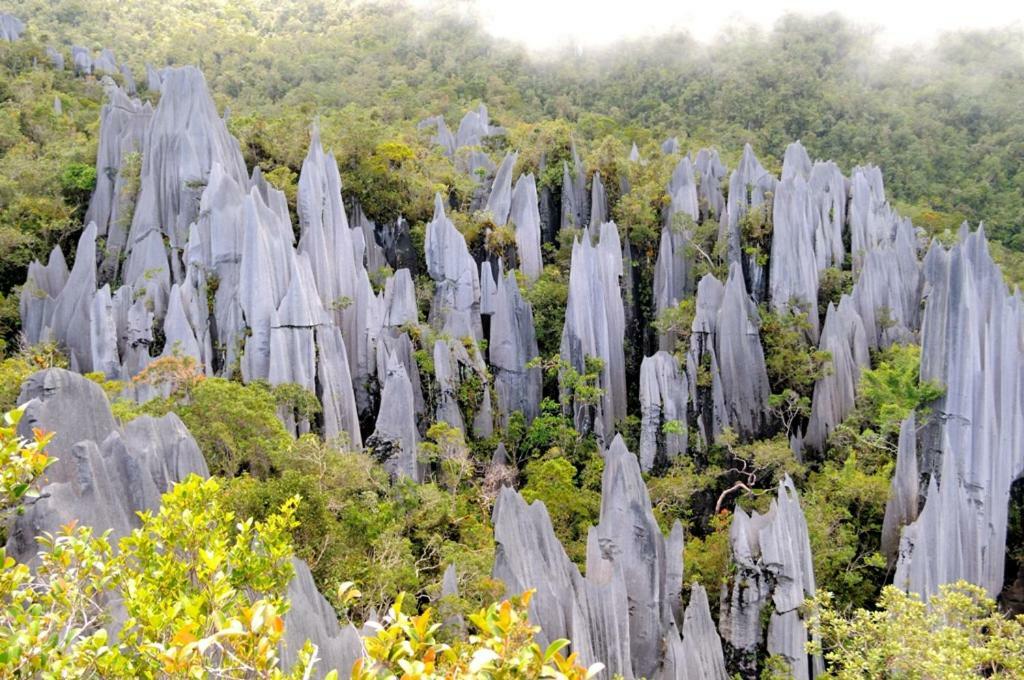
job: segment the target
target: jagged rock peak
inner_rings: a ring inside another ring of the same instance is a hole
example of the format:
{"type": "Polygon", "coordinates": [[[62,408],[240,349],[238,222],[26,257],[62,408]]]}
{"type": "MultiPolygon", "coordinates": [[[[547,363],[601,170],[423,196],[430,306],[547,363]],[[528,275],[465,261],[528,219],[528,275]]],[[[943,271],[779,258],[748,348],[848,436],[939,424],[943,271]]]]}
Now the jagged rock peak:
{"type": "Polygon", "coordinates": [[[1024,407],[1021,387],[1023,378],[1021,301],[1018,293],[1010,294],[990,254],[982,227],[972,234],[964,227],[960,242],[947,251],[933,246],[924,261],[928,293],[921,330],[921,380],[938,382],[945,391],[932,407],[934,416],[922,431],[918,474],[931,476],[925,501],[918,518],[903,529],[894,584],[928,597],[936,593],[940,585],[962,579],[984,586],[993,598],[1003,586],[1010,485],[1024,473],[1024,407]]]}
{"type": "Polygon", "coordinates": [[[510,212],[509,217],[515,227],[519,268],[530,282],[539,277],[543,267],[541,252],[541,228],[538,198],[534,174],[519,175],[512,192],[510,212]]]}
{"type": "Polygon", "coordinates": [[[425,256],[428,273],[435,283],[435,293],[431,313],[431,323],[457,338],[468,336],[478,340],[482,337],[480,314],[481,287],[476,263],[470,254],[463,236],[446,215],[440,193],[435,196],[435,210],[433,218],[427,225],[425,239],[425,256]]]}
{"type": "MultiPolygon", "coordinates": [[[[166,236],[173,250],[180,250],[186,245],[190,226],[199,216],[200,197],[210,178],[211,170],[216,163],[241,186],[247,186],[248,175],[237,142],[228,132],[224,122],[217,113],[202,73],[194,66],[177,67],[163,70],[160,100],[150,120],[143,149],[140,190],[133,215],[129,238],[129,250],[142,241],[153,231],[166,236]]],[[[180,278],[176,268],[175,279],[180,278]]]]}
{"type": "MultiPolygon", "coordinates": [[[[773,216],[774,225],[770,261],[770,295],[773,308],[779,311],[798,314],[805,313],[809,327],[808,334],[811,343],[817,343],[819,334],[817,301],[819,279],[814,247],[815,239],[815,220],[810,188],[804,178],[804,174],[801,169],[778,183],[774,193],[773,216]]],[[[809,160],[806,171],[810,171],[809,160]]]]}
{"type": "Polygon", "coordinates": [[[595,431],[601,439],[610,438],[617,422],[626,416],[624,340],[625,330],[625,314],[619,282],[623,272],[621,246],[616,225],[610,222],[601,226],[599,244],[593,245],[589,228],[574,242],[570,269],[568,299],[560,349],[561,357],[581,374],[587,372],[587,358],[597,358],[603,362],[599,383],[604,392],[599,403],[595,405],[572,403],[572,415],[580,431],[595,431]]]}
{"type": "Polygon", "coordinates": [[[673,355],[665,351],[660,351],[642,361],[640,369],[640,393],[641,423],[639,457],[642,470],[648,472],[657,464],[665,465],[686,451],[687,441],[687,397],[689,392],[686,375],[673,355]]]}
{"type": "Polygon", "coordinates": [[[539,355],[531,305],[521,296],[514,272],[510,272],[504,276],[500,276],[497,283],[496,308],[490,325],[489,359],[493,373],[499,419],[503,427],[507,427],[509,417],[516,411],[522,412],[528,424],[538,415],[542,384],[542,375],[539,367],[527,368],[527,364],[539,355]]]}
{"type": "Polygon", "coordinates": [[[491,213],[495,225],[501,226],[507,223],[509,219],[512,197],[512,174],[518,156],[518,152],[508,152],[496,172],[486,204],[486,210],[491,213]]]}
{"type": "Polygon", "coordinates": [[[25,29],[25,25],[20,19],[13,15],[5,13],[0,13],[0,39],[9,42],[13,42],[19,40],[25,29]]]}

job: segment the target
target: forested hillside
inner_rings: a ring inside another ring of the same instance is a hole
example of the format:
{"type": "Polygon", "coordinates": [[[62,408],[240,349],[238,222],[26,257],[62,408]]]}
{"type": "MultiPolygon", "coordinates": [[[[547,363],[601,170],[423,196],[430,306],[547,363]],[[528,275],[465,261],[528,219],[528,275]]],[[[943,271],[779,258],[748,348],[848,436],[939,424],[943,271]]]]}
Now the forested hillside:
{"type": "MultiPolygon", "coordinates": [[[[11,473],[6,556],[31,563],[35,536],[78,518],[122,541],[119,557],[70,525],[67,543],[130,608],[131,640],[106,657],[89,637],[49,653],[126,678],[158,666],[197,669],[222,654],[190,645],[236,617],[253,639],[216,643],[260,672],[279,664],[301,673],[305,637],[320,646],[321,664],[357,678],[386,677],[414,640],[419,676],[461,677],[540,677],[542,666],[575,678],[597,661],[605,677],[896,677],[1024,674],[1024,567],[1024,350],[1017,282],[1024,280],[1024,38],[1015,32],[947,35],[929,50],[883,50],[866,31],[838,17],[786,17],[770,28],[735,30],[705,43],[679,33],[594,50],[535,55],[490,37],[458,8],[415,9],[399,3],[24,0],[0,5],[7,35],[0,53],[0,413],[29,402],[4,431],[5,460],[34,464],[11,473]],[[161,591],[155,554],[169,550],[231,567],[228,595],[207,601],[194,576],[177,571],[161,591]],[[219,541],[208,555],[172,518],[192,513],[219,541]],[[46,464],[31,453],[48,446],[53,457],[39,498],[12,512],[46,464]],[[362,626],[395,606],[380,636],[362,626]],[[576,658],[540,651],[563,637],[576,658]],[[491,604],[533,589],[527,625],[524,602],[491,604]],[[479,663],[520,664],[506,676],[473,665],[479,663]],[[172,630],[159,621],[165,609],[189,620],[172,630]],[[413,614],[433,604],[438,630],[413,614]],[[153,590],[116,584],[119,570],[153,590]],[[253,611],[282,625],[260,632],[253,611]],[[229,527],[225,512],[258,524],[229,527]]],[[[30,574],[8,579],[4,598],[29,603],[30,574]]],[[[30,626],[10,612],[0,622],[1,632],[30,626]]]]}

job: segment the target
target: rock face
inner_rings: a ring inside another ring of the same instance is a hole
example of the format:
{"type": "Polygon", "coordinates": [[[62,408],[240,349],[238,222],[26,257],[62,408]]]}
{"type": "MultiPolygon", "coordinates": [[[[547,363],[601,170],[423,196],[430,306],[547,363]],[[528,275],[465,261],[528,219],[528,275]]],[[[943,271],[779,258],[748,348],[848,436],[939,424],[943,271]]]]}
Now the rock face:
{"type": "Polygon", "coordinates": [[[543,265],[541,257],[541,235],[539,207],[535,179],[531,173],[519,177],[512,192],[510,212],[510,219],[515,227],[516,240],[519,268],[530,281],[536,280],[540,275],[543,265]]]}
{"type": "Polygon", "coordinates": [[[762,609],[770,607],[767,641],[767,653],[781,656],[788,664],[793,678],[812,678],[824,672],[820,657],[809,657],[806,650],[808,635],[799,610],[806,598],[814,595],[815,583],[806,523],[793,482],[787,477],[779,484],[777,496],[766,514],[753,513],[749,515],[741,508],[737,508],[730,530],[731,553],[736,570],[728,592],[723,588],[723,601],[720,624],[723,638],[731,650],[732,661],[744,678],[756,677],[758,648],[762,642],[762,609]]]}
{"type": "Polygon", "coordinates": [[[589,196],[586,189],[586,172],[573,144],[572,149],[573,165],[571,169],[567,161],[563,162],[562,206],[561,217],[561,228],[582,228],[591,224],[590,215],[589,196]]]}
{"type": "Polygon", "coordinates": [[[445,214],[440,194],[435,197],[435,211],[433,219],[426,227],[425,252],[428,273],[435,283],[435,292],[431,312],[431,325],[455,338],[470,337],[478,341],[482,336],[480,313],[480,281],[477,266],[469,252],[464,238],[445,214]]]}
{"type": "Polygon", "coordinates": [[[10,14],[0,13],[0,39],[9,42],[13,42],[19,40],[25,29],[24,23],[16,17],[10,14]]]}
{"type": "Polygon", "coordinates": [[[418,447],[419,439],[415,419],[415,403],[411,382],[404,366],[393,354],[387,357],[379,412],[374,431],[366,443],[374,455],[394,477],[407,476],[418,482],[424,478],[424,466],[418,461],[418,447]]]}
{"type": "Polygon", "coordinates": [[[537,367],[527,368],[527,364],[538,356],[532,309],[529,303],[522,298],[513,271],[498,278],[495,312],[492,316],[488,349],[489,361],[493,371],[499,421],[503,429],[507,427],[509,416],[516,411],[521,411],[528,424],[538,415],[542,384],[541,368],[537,367]]]}
{"type": "Polygon", "coordinates": [[[910,416],[901,423],[895,472],[891,481],[889,499],[886,506],[881,535],[881,548],[891,565],[897,555],[901,529],[910,524],[917,518],[919,506],[919,478],[916,440],[917,436],[915,415],[912,411],[910,416]]]}
{"type": "Polygon", "coordinates": [[[582,236],[573,243],[568,298],[560,352],[561,358],[582,375],[587,372],[587,358],[602,360],[599,383],[604,392],[598,404],[586,404],[573,399],[572,413],[577,429],[582,432],[595,431],[600,439],[610,439],[616,423],[626,416],[625,369],[624,349],[625,321],[620,285],[622,273],[622,252],[615,223],[606,223],[600,227],[600,238],[597,245],[592,244],[590,230],[585,228],[582,236]]]}
{"type": "Polygon", "coordinates": [[[752,210],[757,210],[763,215],[772,209],[767,197],[775,192],[776,178],[767,171],[756,158],[751,147],[746,144],[740,163],[730,176],[727,207],[722,219],[719,237],[727,244],[727,259],[730,264],[741,264],[748,290],[756,301],[763,301],[767,294],[767,273],[762,265],[756,261],[756,257],[743,251],[742,219],[752,210]]]}
{"type": "Polygon", "coordinates": [[[869,364],[868,342],[862,321],[851,298],[844,295],[837,306],[830,304],[827,311],[819,345],[820,349],[829,353],[831,357],[831,370],[815,384],[812,400],[812,409],[804,441],[805,445],[822,452],[827,437],[834,429],[853,409],[861,369],[869,364]]]}
{"type": "Polygon", "coordinates": [[[493,516],[497,546],[493,577],[505,582],[508,593],[534,588],[538,591],[531,603],[530,616],[541,628],[541,643],[567,636],[585,664],[601,661],[606,667],[602,678],[619,674],[626,678],[726,677],[720,643],[702,590],[696,591],[684,616],[681,605],[683,528],[677,523],[668,539],[660,533],[636,459],[617,436],[605,454],[600,522],[588,535],[586,577],[582,577],[555,537],[546,509],[539,501],[528,506],[519,494],[506,486],[500,491],[493,516]],[[678,636],[682,624],[684,639],[678,636]]]}
{"type": "MultiPolygon", "coordinates": [[[[923,506],[916,520],[903,529],[894,584],[927,597],[936,593],[940,585],[962,579],[981,585],[994,597],[1003,586],[1010,484],[1024,473],[1022,382],[1021,303],[1018,292],[1011,295],[990,256],[982,228],[971,234],[963,227],[959,243],[947,251],[934,245],[923,262],[928,294],[921,331],[921,380],[934,380],[945,386],[945,395],[933,406],[936,416],[923,433],[919,472],[930,476],[923,506]]],[[[909,500],[903,497],[912,485],[902,477],[893,482],[906,490],[891,497],[892,515],[908,519],[909,500]]],[[[910,461],[903,462],[905,478],[910,461]]]]}
{"type": "MultiPolygon", "coordinates": [[[[162,494],[175,484],[193,474],[208,478],[208,468],[198,446],[180,419],[172,413],[157,419],[143,415],[120,428],[115,424],[107,398],[97,384],[77,374],[54,368],[34,374],[25,382],[18,402],[26,407],[18,431],[39,427],[56,433],[48,449],[58,460],[47,473],[48,482],[41,490],[40,496],[15,517],[7,538],[6,554],[21,562],[34,563],[38,548],[35,538],[45,532],[54,533],[70,521],[95,528],[98,534],[109,529],[113,542],[140,526],[138,511],[159,509],[162,494]]],[[[330,667],[346,672],[363,652],[359,636],[350,626],[340,630],[334,610],[315,587],[307,564],[294,559],[295,574],[287,590],[291,607],[285,618],[286,630],[282,659],[286,668],[295,662],[297,652],[308,638],[318,646],[320,676],[330,667]]]]}
{"type": "Polygon", "coordinates": [[[111,529],[114,542],[140,525],[136,512],[159,508],[162,493],[192,473],[205,477],[210,473],[196,443],[176,415],[170,414],[159,419],[140,417],[122,429],[115,425],[106,396],[96,384],[79,375],[60,369],[49,369],[32,375],[25,383],[19,401],[26,409],[18,430],[25,436],[34,427],[57,433],[49,446],[50,454],[60,459],[47,472],[48,483],[42,488],[40,496],[15,517],[8,535],[6,554],[21,562],[34,562],[38,547],[35,536],[56,532],[71,520],[102,530],[111,529]]]}
{"type": "Polygon", "coordinates": [[[647,472],[657,465],[665,465],[686,451],[687,441],[687,398],[689,393],[686,375],[673,355],[663,350],[643,360],[640,371],[640,391],[641,421],[639,458],[642,471],[647,472]]]}
{"type": "Polygon", "coordinates": [[[782,312],[805,313],[810,328],[808,333],[812,342],[816,343],[819,335],[817,302],[818,292],[818,269],[814,248],[814,209],[809,186],[801,175],[782,179],[775,188],[773,211],[774,227],[770,263],[769,291],[773,308],[782,312]]]}
{"type": "Polygon", "coordinates": [[[760,318],[756,307],[747,294],[740,265],[735,263],[731,267],[728,281],[724,287],[710,274],[703,278],[698,287],[695,318],[692,327],[691,346],[687,359],[687,372],[693,401],[705,440],[711,442],[724,427],[730,427],[742,438],[753,439],[764,430],[767,420],[768,398],[770,391],[759,334],[760,318]],[[705,384],[701,394],[697,394],[697,385],[705,384]]]}

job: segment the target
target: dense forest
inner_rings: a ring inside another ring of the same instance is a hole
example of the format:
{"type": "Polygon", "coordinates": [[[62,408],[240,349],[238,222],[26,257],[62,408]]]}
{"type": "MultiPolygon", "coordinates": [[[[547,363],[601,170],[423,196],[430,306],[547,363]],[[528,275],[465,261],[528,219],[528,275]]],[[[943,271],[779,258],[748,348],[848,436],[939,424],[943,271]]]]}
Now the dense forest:
{"type": "MultiPolygon", "coordinates": [[[[59,424],[99,445],[113,471],[109,436],[135,446],[144,428],[175,415],[198,452],[159,479],[169,488],[135,489],[142,518],[110,525],[120,543],[74,526],[45,540],[39,578],[10,561],[0,587],[8,612],[0,617],[0,662],[31,676],[53,659],[103,677],[185,677],[231,657],[253,674],[277,671],[276,648],[296,599],[291,551],[308,565],[310,603],[322,595],[365,653],[351,677],[587,677],[591,661],[629,677],[1005,677],[1024,675],[1024,565],[1024,454],[1010,450],[1023,434],[1017,285],[1024,277],[1024,35],[1011,31],[945,35],[930,48],[882,49],[870,32],[837,16],[786,16],[770,27],[741,27],[706,41],[678,32],[602,48],[537,54],[490,37],[461,6],[412,7],[401,2],[23,0],[0,7],[25,25],[0,47],[0,409],[5,412],[0,509],[8,520],[8,556],[34,555],[20,535],[64,515],[38,478],[68,483],[67,462],[87,457],[59,424]],[[992,492],[1000,550],[972,579],[936,582],[905,554],[900,529],[929,535],[928,505],[960,444],[992,492]],[[544,552],[546,570],[581,592],[579,606],[597,620],[596,586],[625,569],[631,662],[600,657],[616,635],[590,620],[587,640],[552,633],[551,593],[512,590],[531,570],[528,548],[544,552]],[[595,558],[595,550],[633,531],[656,535],[663,631],[649,650],[636,641],[638,564],[595,558]],[[122,587],[130,633],[113,652],[89,629],[100,591],[122,587]],[[117,317],[117,342],[100,363],[97,314],[104,300],[132,333],[136,309],[149,314],[147,339],[126,349],[117,317]],[[950,425],[954,405],[976,401],[995,422],[967,436],[950,425]],[[811,587],[787,609],[788,560],[807,561],[811,587]],[[239,273],[208,241],[237,220],[239,273]],[[37,632],[39,607],[83,637],[73,645],[37,632]],[[56,435],[19,427],[19,394],[43,401],[27,418],[56,435]],[[315,326],[307,373],[297,339],[274,332],[315,326]],[[325,327],[334,327],[343,371],[330,373],[325,327]],[[85,303],[49,287],[62,270],[67,286],[87,284],[85,303]],[[366,290],[346,281],[347,232],[366,290]],[[206,561],[198,574],[169,566],[168,553],[206,561]],[[345,235],[332,235],[328,217],[332,186],[345,235]],[[609,340],[581,350],[599,315],[609,340]],[[511,526],[552,532],[540,548],[511,526]],[[474,279],[472,306],[459,307],[466,276],[474,279]],[[807,543],[770,562],[771,543],[800,545],[807,543]],[[746,532],[761,533],[761,546],[743,556],[746,532]],[[752,614],[739,604],[756,596],[772,603],[752,614]],[[311,307],[332,322],[299,322],[311,307]],[[72,594],[59,571],[77,567],[72,594]],[[82,402],[44,401],[62,390],[82,402]],[[801,219],[818,225],[805,244],[801,219]],[[265,337],[254,319],[267,304],[265,337]]],[[[293,678],[312,665],[309,648],[281,655],[293,678]]]]}

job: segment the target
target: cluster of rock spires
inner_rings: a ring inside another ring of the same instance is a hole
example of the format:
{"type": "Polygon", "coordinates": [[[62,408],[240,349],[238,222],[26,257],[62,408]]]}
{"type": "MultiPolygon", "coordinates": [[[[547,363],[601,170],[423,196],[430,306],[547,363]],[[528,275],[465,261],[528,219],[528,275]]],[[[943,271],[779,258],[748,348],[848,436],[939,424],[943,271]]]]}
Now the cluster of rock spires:
{"type": "MultiPolygon", "coordinates": [[[[797,607],[815,589],[807,530],[792,482],[784,479],[767,514],[737,512],[729,535],[736,572],[722,596],[721,640],[698,585],[682,609],[682,529],[660,534],[641,475],[685,455],[692,442],[712,443],[727,427],[746,440],[768,434],[770,388],[760,336],[759,303],[779,312],[808,312],[807,339],[831,355],[831,370],[815,384],[807,431],[792,433],[794,453],[823,450],[831,433],[853,409],[859,377],[873,350],[909,340],[922,344],[921,376],[946,388],[921,432],[913,417],[903,424],[882,546],[896,565],[895,584],[928,597],[942,584],[964,578],[996,592],[1002,587],[1010,484],[1024,473],[1020,297],[1006,289],[980,229],[948,248],[933,243],[919,263],[920,235],[888,205],[879,168],[855,168],[848,179],[832,162],[812,161],[798,141],[787,148],[780,178],[765,170],[748,145],[732,173],[712,149],[681,158],[672,174],[652,290],[658,314],[692,298],[695,312],[687,348],[675,357],[676,338],[666,333],[640,367],[641,426],[638,459],[615,434],[628,411],[624,339],[631,321],[629,245],[609,217],[604,177],[588,174],[576,148],[564,164],[560,203],[528,173],[517,176],[514,151],[496,166],[483,146],[501,134],[483,106],[466,114],[454,135],[439,116],[420,123],[461,170],[481,179],[472,205],[515,231],[514,261],[476,260],[438,195],[425,240],[426,271],[434,285],[429,321],[417,334],[433,358],[434,375],[421,375],[410,330],[419,323],[408,223],[376,225],[356,205],[346,212],[337,165],[314,130],[298,184],[298,241],[283,194],[246,166],[197,69],[147,69],[147,87],[162,94],[155,108],[134,98],[132,74],[109,53],[72,48],[70,60],[77,73],[123,73],[124,88],[109,82],[101,122],[96,187],[70,271],[60,248],[30,267],[20,305],[27,342],[54,340],[67,349],[73,370],[128,380],[160,356],[187,355],[208,374],[300,385],[319,396],[324,412],[316,424],[280,413],[294,434],[313,430],[369,448],[394,475],[424,481],[430,470],[418,457],[419,440],[434,419],[486,438],[516,411],[535,418],[542,393],[532,309],[520,292],[513,267],[531,281],[542,273],[541,241],[552,241],[552,228],[579,229],[573,245],[561,357],[578,374],[599,358],[597,403],[565,391],[564,404],[579,430],[594,432],[606,450],[600,523],[589,532],[585,578],[558,544],[545,509],[504,488],[495,507],[496,575],[511,591],[538,588],[531,612],[547,639],[569,637],[586,662],[599,661],[623,677],[725,678],[725,659],[749,677],[761,646],[787,660],[796,677],[814,677],[822,664],[804,651],[809,636],[797,607]],[[728,276],[697,275],[711,258],[693,239],[697,225],[713,224],[724,247],[728,276]],[[826,272],[851,262],[854,287],[820,315],[818,298],[826,272]],[[376,291],[369,276],[387,265],[394,271],[376,291]],[[753,240],[770,254],[766,261],[745,248],[753,240]],[[468,404],[460,384],[480,385],[468,404]]],[[[58,432],[53,451],[66,462],[52,471],[48,496],[18,518],[8,540],[9,555],[28,560],[35,552],[31,537],[75,517],[123,535],[169,484],[206,467],[194,442],[174,416],[117,427],[97,387],[69,373],[49,370],[26,384],[27,422],[58,432]]],[[[327,667],[348,668],[360,649],[356,629],[339,627],[304,565],[296,564],[288,640],[316,639],[327,667]]],[[[17,40],[24,27],[15,17],[0,14],[0,39],[17,40]]],[[[666,140],[662,152],[679,154],[678,140],[666,140]]],[[[53,65],[63,69],[63,54],[49,51],[53,65]]],[[[635,144],[629,160],[643,163],[635,144]]]]}
{"type": "Polygon", "coordinates": [[[519,493],[508,487],[502,488],[492,513],[497,547],[493,574],[513,593],[532,587],[537,592],[530,605],[530,618],[541,627],[541,645],[558,638],[568,638],[584,664],[603,662],[602,677],[695,679],[703,678],[727,679],[722,643],[714,627],[705,591],[696,583],[690,592],[689,605],[683,608],[683,531],[678,521],[667,538],[658,527],[636,457],[630,452],[618,435],[605,452],[600,520],[588,533],[586,576],[571,562],[554,533],[546,508],[540,500],[528,505],[519,493]]]}
{"type": "MultiPolygon", "coordinates": [[[[47,480],[38,498],[14,516],[7,535],[6,554],[22,563],[35,564],[38,548],[36,537],[48,533],[55,534],[72,520],[101,532],[109,530],[112,543],[141,525],[137,512],[158,510],[163,492],[191,475],[209,476],[207,465],[194,439],[178,417],[172,413],[160,418],[142,416],[121,427],[116,422],[105,394],[98,384],[76,373],[54,368],[34,374],[24,383],[18,402],[26,408],[17,429],[20,436],[30,437],[33,427],[55,433],[47,452],[58,460],[46,471],[47,480]]],[[[360,633],[350,625],[341,628],[333,608],[315,586],[307,564],[293,558],[295,573],[287,589],[290,607],[285,617],[285,636],[281,652],[285,667],[291,667],[307,638],[318,646],[320,676],[333,667],[347,671],[363,653],[360,633]]],[[[126,619],[124,610],[113,600],[107,604],[111,630],[119,630],[126,619]]]]}

